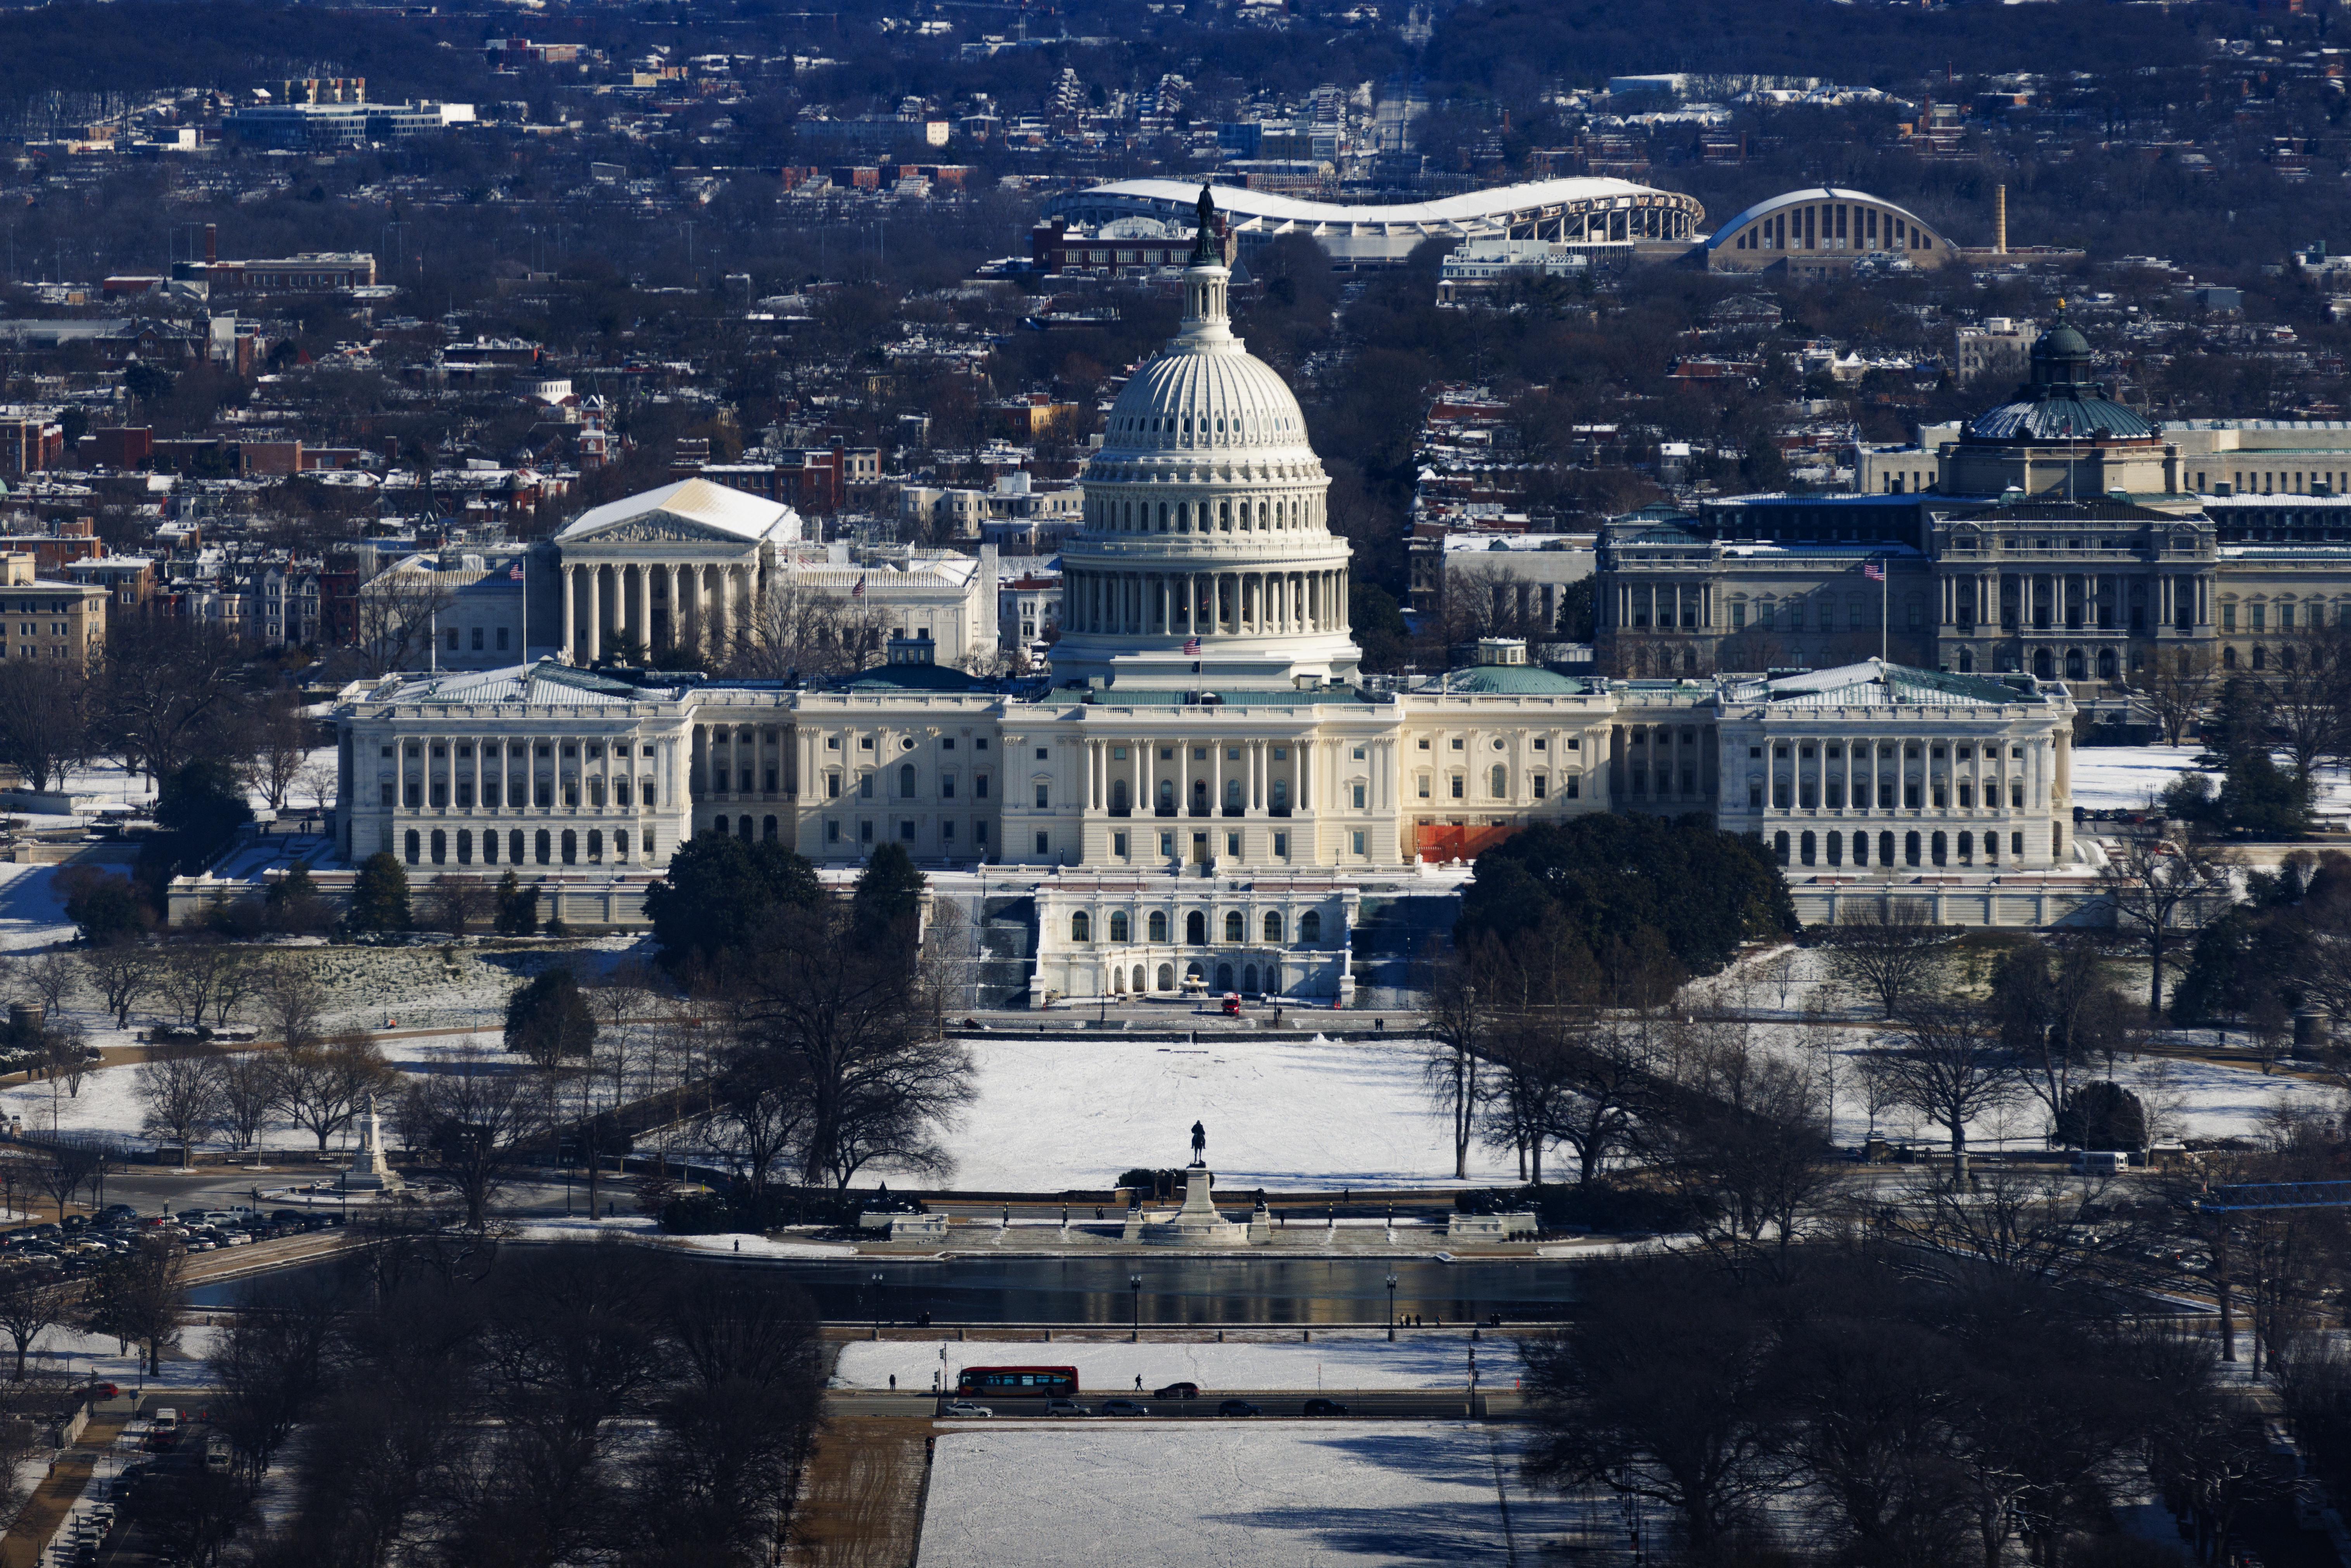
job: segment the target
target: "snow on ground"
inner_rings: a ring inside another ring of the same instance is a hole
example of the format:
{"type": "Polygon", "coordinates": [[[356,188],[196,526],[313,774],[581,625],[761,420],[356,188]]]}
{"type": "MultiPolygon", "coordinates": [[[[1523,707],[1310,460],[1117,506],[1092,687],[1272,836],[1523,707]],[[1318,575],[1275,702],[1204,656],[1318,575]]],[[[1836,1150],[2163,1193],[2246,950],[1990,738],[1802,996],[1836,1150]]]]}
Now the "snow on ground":
{"type": "Polygon", "coordinates": [[[1400,1422],[1368,1424],[1201,1422],[949,1429],[939,1437],[925,1509],[918,1568],[989,1568],[1016,1561],[1029,1568],[1091,1568],[1109,1556],[1165,1568],[1222,1568],[1259,1563],[1356,1568],[1440,1563],[1458,1565],[1530,1562],[1534,1542],[1575,1522],[1570,1505],[1531,1500],[1517,1485],[1516,1432],[1460,1423],[1400,1422]]]}
{"type": "MultiPolygon", "coordinates": [[[[1107,1185],[1132,1166],[1181,1166],[1190,1160],[1188,1129],[1196,1118],[1207,1127],[1207,1157],[1222,1190],[1306,1185],[1372,1187],[1451,1180],[1453,1161],[1445,1121],[1429,1113],[1417,1051],[1409,1041],[1290,1041],[1204,1032],[1197,1046],[1111,1038],[1053,1040],[988,1035],[968,1041],[977,1063],[977,1100],[946,1142],[957,1162],[955,1185],[967,1190],[1037,1190],[1107,1185]]],[[[1472,1179],[1503,1179],[1516,1172],[1510,1156],[1472,1148],[1472,1179]]]]}
{"type": "MultiPolygon", "coordinates": [[[[1050,1344],[914,1340],[857,1341],[843,1344],[831,1385],[839,1388],[883,1388],[893,1374],[901,1389],[927,1389],[944,1367],[943,1385],[950,1388],[964,1367],[973,1365],[1043,1364],[1075,1366],[1087,1396],[1133,1391],[1139,1375],[1144,1392],[1178,1381],[1195,1382],[1204,1390],[1466,1388],[1471,1341],[1452,1335],[1411,1336],[1390,1344],[1382,1334],[1344,1334],[1325,1331],[1311,1343],[1296,1340],[1218,1343],[1107,1343],[1056,1341],[1050,1344]]],[[[1484,1386],[1506,1386],[1518,1375],[1510,1342],[1494,1340],[1475,1347],[1487,1354],[1479,1370],[1484,1386]]]]}
{"type": "Polygon", "coordinates": [[[56,878],[61,867],[0,862],[0,952],[41,949],[74,936],[76,928],[64,914],[61,895],[56,888],[56,878]]]}
{"type": "Polygon", "coordinates": [[[666,1249],[778,1259],[843,1258],[856,1256],[856,1248],[844,1244],[775,1240],[757,1234],[731,1233],[675,1238],[660,1236],[651,1217],[634,1215],[599,1218],[583,1217],[531,1220],[514,1228],[513,1239],[525,1241],[579,1241],[611,1235],[624,1240],[662,1246],[666,1249]]]}
{"type": "Polygon", "coordinates": [[[2105,747],[2075,747],[2072,753],[2073,804],[2089,810],[2139,810],[2180,774],[2193,770],[2193,760],[2204,748],[2193,744],[2182,746],[2105,747]]]}

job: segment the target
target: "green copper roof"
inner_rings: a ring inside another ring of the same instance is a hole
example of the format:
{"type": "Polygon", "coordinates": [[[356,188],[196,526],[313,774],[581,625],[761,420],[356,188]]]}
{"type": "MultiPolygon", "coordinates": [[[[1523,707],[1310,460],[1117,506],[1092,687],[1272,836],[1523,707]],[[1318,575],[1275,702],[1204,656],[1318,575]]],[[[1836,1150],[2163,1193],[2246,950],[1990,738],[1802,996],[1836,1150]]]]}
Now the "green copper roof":
{"type": "Polygon", "coordinates": [[[1563,675],[1541,666],[1527,664],[1492,664],[1471,666],[1423,684],[1417,690],[1430,695],[1583,695],[1586,688],[1583,680],[1563,675]]]}

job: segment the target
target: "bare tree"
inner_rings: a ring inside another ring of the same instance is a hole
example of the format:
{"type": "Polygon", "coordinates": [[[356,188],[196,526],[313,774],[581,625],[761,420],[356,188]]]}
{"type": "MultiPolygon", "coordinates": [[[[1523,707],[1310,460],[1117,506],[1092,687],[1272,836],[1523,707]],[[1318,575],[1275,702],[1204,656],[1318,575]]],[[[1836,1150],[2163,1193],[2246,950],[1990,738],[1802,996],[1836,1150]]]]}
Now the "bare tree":
{"type": "Polygon", "coordinates": [[[1436,1112],[1447,1119],[1455,1158],[1455,1179],[1467,1179],[1467,1154],[1477,1134],[1488,1089],[1481,1078],[1482,1058],[1493,1027],[1492,996],[1481,1007],[1476,976],[1468,956],[1455,952],[1437,960],[1426,1026],[1430,1043],[1424,1060],[1424,1082],[1436,1112]]]}
{"type": "Polygon", "coordinates": [[[183,1049],[172,1048],[140,1067],[135,1073],[135,1092],[141,1111],[142,1130],[159,1144],[172,1144],[181,1147],[183,1167],[191,1162],[193,1145],[219,1126],[225,1114],[221,1055],[209,1048],[183,1049]]]}
{"type": "Polygon", "coordinates": [[[304,957],[284,953],[259,966],[253,989],[255,1005],[260,1018],[263,1035],[290,1051],[304,1050],[319,1042],[328,992],[311,963],[304,957]]]}
{"type": "Polygon", "coordinates": [[[62,784],[68,770],[87,763],[94,752],[90,679],[79,666],[64,663],[21,659],[0,664],[0,763],[15,768],[31,789],[45,793],[62,784]]]}
{"type": "Polygon", "coordinates": [[[47,1329],[68,1321],[79,1295],[78,1289],[54,1268],[29,1263],[0,1273],[0,1332],[6,1333],[16,1349],[15,1381],[21,1383],[26,1378],[27,1355],[32,1345],[47,1329]]]}
{"type": "Polygon", "coordinates": [[[1959,1001],[1917,1002],[1907,1011],[1897,1042],[1871,1060],[1865,1069],[1882,1075],[1894,1103],[1913,1107],[1922,1117],[1949,1132],[1954,1180],[1966,1180],[1969,1125],[1978,1118],[2011,1105],[2022,1092],[1994,1021],[1985,1010],[1959,1001]]]}
{"type": "Polygon", "coordinates": [[[355,1031],[320,1043],[287,1051],[279,1059],[279,1102],[292,1121],[314,1134],[322,1154],[332,1138],[347,1127],[370,1097],[387,1095],[400,1080],[371,1037],[355,1031]]]}
{"type": "Polygon", "coordinates": [[[1889,898],[1846,909],[1821,938],[1827,969],[1842,985],[1876,1004],[1883,1018],[1893,1019],[1912,998],[1928,988],[1943,966],[1949,934],[1932,924],[1930,906],[1922,900],[1889,898]]]}
{"type": "Polygon", "coordinates": [[[424,668],[431,661],[438,622],[455,605],[462,574],[442,571],[437,556],[421,555],[403,559],[361,586],[359,594],[358,649],[369,674],[380,675],[424,668]]]}
{"type": "Polygon", "coordinates": [[[2203,927],[2224,913],[2235,898],[2236,861],[2193,825],[2146,823],[2124,828],[2106,847],[2107,862],[2098,873],[2098,887],[2114,911],[2118,930],[2144,944],[2151,966],[2148,1018],[2162,1017],[2164,973],[2172,949],[2191,943],[2203,927]]]}
{"type": "Polygon", "coordinates": [[[311,737],[298,694],[288,691],[274,695],[260,709],[253,730],[256,747],[250,765],[250,779],[273,812],[286,812],[299,778],[308,765],[311,737]]]}
{"type": "Polygon", "coordinates": [[[2210,654],[2201,650],[2182,648],[2167,654],[2158,653],[2149,665],[2142,693],[2156,713],[2168,744],[2178,747],[2210,699],[2216,677],[2210,654]]]}
{"type": "Polygon", "coordinates": [[[311,801],[313,812],[322,814],[329,810],[336,799],[340,779],[338,768],[323,763],[305,767],[297,777],[296,788],[311,801]]]}
{"type": "Polygon", "coordinates": [[[228,943],[197,939],[179,943],[167,949],[156,987],[182,1026],[193,1030],[226,1026],[249,994],[256,977],[247,949],[228,943]]]}
{"type": "Polygon", "coordinates": [[[444,1070],[413,1082],[402,1111],[411,1141],[430,1148],[465,1207],[467,1227],[477,1231],[486,1227],[489,1209],[521,1158],[525,1143],[548,1124],[545,1091],[533,1075],[470,1050],[458,1053],[444,1070]]]}
{"type": "Polygon", "coordinates": [[[104,1156],[99,1147],[82,1139],[70,1136],[52,1136],[31,1144],[38,1154],[30,1172],[39,1190],[55,1204],[60,1225],[75,1196],[101,1171],[104,1156]]]}
{"type": "Polygon", "coordinates": [[[82,957],[92,984],[99,993],[118,1029],[129,1029],[131,1011],[141,998],[152,992],[159,978],[159,956],[154,949],[131,941],[90,948],[82,957]]]}
{"type": "Polygon", "coordinates": [[[110,625],[99,702],[99,735],[110,750],[160,779],[174,774],[186,761],[202,755],[235,758],[251,754],[246,729],[251,717],[245,687],[239,678],[246,653],[235,638],[212,622],[162,616],[131,616],[110,625]]]}
{"type": "Polygon", "coordinates": [[[279,1105],[283,1093],[282,1054],[253,1051],[231,1053],[221,1061],[219,1074],[219,1120],[239,1149],[255,1151],[257,1158],[260,1140],[273,1113],[279,1105]]]}
{"type": "Polygon", "coordinates": [[[39,953],[18,970],[27,986],[41,1001],[47,1018],[56,1019],[62,1014],[67,998],[78,988],[79,967],[69,954],[55,949],[39,953]]]}
{"type": "Polygon", "coordinates": [[[887,640],[886,614],[870,596],[849,597],[808,587],[798,573],[786,572],[756,605],[736,647],[722,651],[722,659],[736,674],[757,678],[779,679],[795,673],[804,675],[850,675],[880,661],[887,640]]]}
{"type": "Polygon", "coordinates": [[[424,905],[425,919],[433,928],[459,936],[487,919],[496,900],[493,889],[477,879],[446,873],[434,877],[427,886],[424,905]]]}

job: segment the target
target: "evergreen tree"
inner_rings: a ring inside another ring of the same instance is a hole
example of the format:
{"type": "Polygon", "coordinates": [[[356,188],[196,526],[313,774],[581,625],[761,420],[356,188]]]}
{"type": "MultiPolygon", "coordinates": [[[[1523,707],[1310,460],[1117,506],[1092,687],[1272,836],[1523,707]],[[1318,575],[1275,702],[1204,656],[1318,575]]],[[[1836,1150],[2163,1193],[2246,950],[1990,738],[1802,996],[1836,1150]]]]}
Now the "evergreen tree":
{"type": "Polygon", "coordinates": [[[539,975],[509,998],[503,1033],[505,1049],[524,1055],[541,1068],[553,1067],[566,1058],[590,1056],[598,1027],[570,969],[559,967],[539,975]]]}
{"type": "Polygon", "coordinates": [[[511,868],[505,873],[496,891],[495,931],[503,936],[529,936],[537,932],[538,925],[538,890],[535,887],[526,890],[521,887],[517,873],[511,868]]]}
{"type": "Polygon", "coordinates": [[[855,884],[852,903],[852,924],[861,940],[894,942],[912,951],[918,934],[921,901],[927,883],[902,845],[888,841],[875,850],[855,884]]]}
{"type": "Polygon", "coordinates": [[[824,897],[813,868],[807,860],[770,840],[748,844],[727,835],[707,834],[692,839],[674,852],[663,879],[649,886],[644,904],[664,965],[674,967],[691,963],[710,964],[744,946],[748,937],[782,908],[814,908],[824,897]]]}
{"type": "Polygon", "coordinates": [[[362,862],[354,883],[348,924],[353,930],[382,932],[405,931],[411,925],[410,890],[403,864],[391,852],[377,852],[362,862]]]}

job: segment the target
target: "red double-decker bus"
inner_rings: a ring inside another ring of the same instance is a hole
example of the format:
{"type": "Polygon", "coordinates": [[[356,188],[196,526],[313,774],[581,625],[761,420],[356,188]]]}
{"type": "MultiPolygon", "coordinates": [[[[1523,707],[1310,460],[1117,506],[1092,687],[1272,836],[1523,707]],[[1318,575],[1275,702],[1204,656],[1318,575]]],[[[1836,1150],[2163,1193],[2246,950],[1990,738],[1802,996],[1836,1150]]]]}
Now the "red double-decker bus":
{"type": "Polygon", "coordinates": [[[1074,1398],[1080,1390],[1077,1369],[1072,1366],[976,1366],[964,1368],[957,1376],[956,1394],[962,1397],[1015,1398],[1074,1398]]]}

